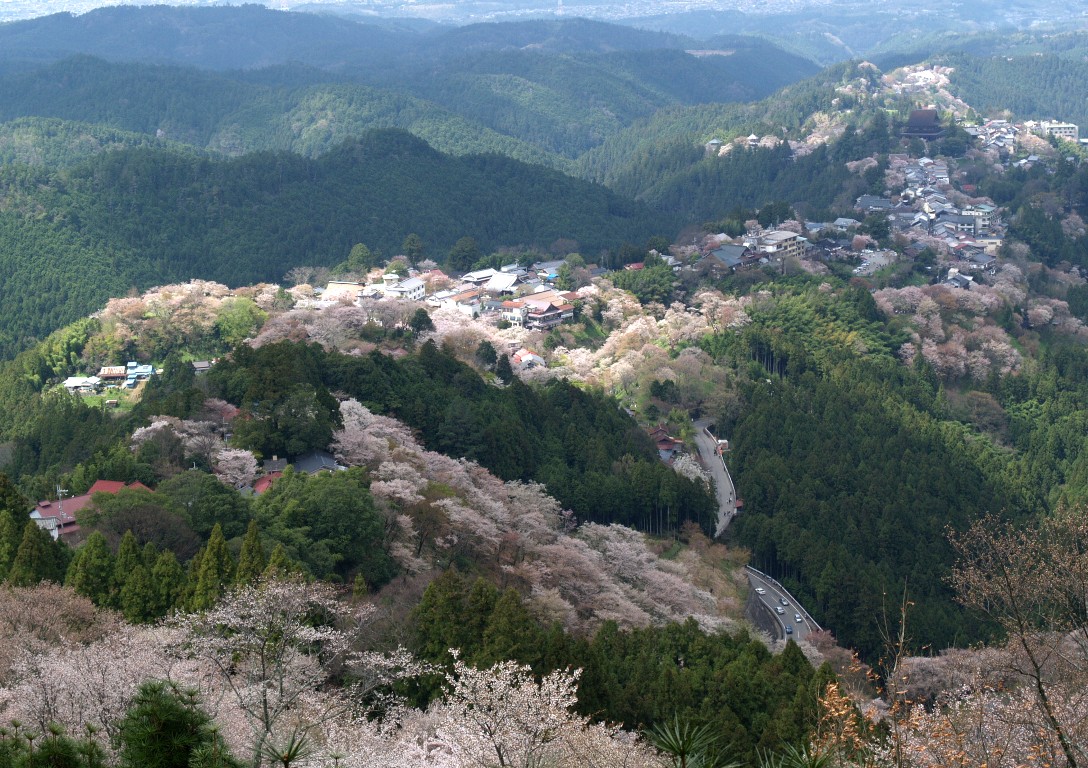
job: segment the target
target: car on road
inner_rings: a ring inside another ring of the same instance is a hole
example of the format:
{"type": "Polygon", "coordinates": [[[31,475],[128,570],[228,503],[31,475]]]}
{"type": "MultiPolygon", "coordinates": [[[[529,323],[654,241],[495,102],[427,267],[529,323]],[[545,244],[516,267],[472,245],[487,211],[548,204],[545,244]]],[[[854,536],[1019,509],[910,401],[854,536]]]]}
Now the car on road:
{"type": "Polygon", "coordinates": [[[775,609],[776,613],[780,615],[784,615],[785,612],[783,608],[779,606],[776,606],[775,609]]]}
{"type": "Polygon", "coordinates": [[[785,628],[785,632],[788,636],[789,635],[793,634],[793,630],[792,626],[787,625],[785,628]]]}
{"type": "Polygon", "coordinates": [[[789,602],[784,598],[780,598],[780,604],[783,606],[789,606],[789,602]]]}
{"type": "Polygon", "coordinates": [[[802,623],[803,621],[802,617],[799,613],[795,613],[795,622],[798,623],[802,623]]]}
{"type": "Polygon", "coordinates": [[[766,594],[766,589],[765,589],[761,587],[756,587],[755,590],[757,593],[761,595],[766,594]]]}

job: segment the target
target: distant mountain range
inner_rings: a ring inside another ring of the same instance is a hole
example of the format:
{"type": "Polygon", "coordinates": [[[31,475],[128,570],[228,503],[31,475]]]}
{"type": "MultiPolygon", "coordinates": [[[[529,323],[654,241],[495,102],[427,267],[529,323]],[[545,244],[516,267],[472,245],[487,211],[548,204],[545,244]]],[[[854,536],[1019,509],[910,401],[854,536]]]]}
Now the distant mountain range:
{"type": "MultiPolygon", "coordinates": [[[[463,0],[453,3],[421,3],[404,0],[270,0],[266,4],[280,11],[300,11],[315,15],[361,20],[376,26],[423,31],[438,25],[535,19],[563,20],[589,18],[705,39],[722,34],[750,34],[766,37],[784,48],[827,63],[911,48],[917,43],[953,35],[957,37],[1031,30],[1048,35],[1086,27],[1079,5],[1049,0],[994,0],[984,3],[946,3],[939,0],[921,0],[908,4],[854,0],[664,0],[618,3],[611,0],[463,0]]],[[[5,0],[0,3],[0,23],[62,13],[86,14],[102,6],[138,5],[140,0],[5,0]]],[[[243,4],[241,0],[174,0],[174,4],[192,10],[243,4]]]]}

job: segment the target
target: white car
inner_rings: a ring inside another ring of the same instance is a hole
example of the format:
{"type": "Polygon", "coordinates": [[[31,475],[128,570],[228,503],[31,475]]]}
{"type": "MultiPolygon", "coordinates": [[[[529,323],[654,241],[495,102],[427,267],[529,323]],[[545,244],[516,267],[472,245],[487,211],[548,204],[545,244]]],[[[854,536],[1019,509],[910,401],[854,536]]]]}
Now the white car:
{"type": "Polygon", "coordinates": [[[803,621],[802,617],[799,613],[795,613],[795,622],[798,623],[802,623],[803,621]]]}
{"type": "Polygon", "coordinates": [[[785,612],[783,608],[779,606],[776,606],[775,609],[776,613],[780,615],[784,615],[785,612]]]}
{"type": "Polygon", "coordinates": [[[766,594],[766,590],[764,588],[758,587],[754,590],[761,595],[766,594]]]}

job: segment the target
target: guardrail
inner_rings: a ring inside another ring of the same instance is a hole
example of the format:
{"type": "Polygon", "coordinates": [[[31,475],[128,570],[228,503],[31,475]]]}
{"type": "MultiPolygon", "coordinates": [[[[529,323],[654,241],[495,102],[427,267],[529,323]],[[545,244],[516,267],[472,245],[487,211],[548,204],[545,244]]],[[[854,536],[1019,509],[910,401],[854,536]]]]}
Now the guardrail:
{"type": "Polygon", "coordinates": [[[791,603],[803,616],[810,625],[818,631],[823,630],[820,626],[811,616],[808,612],[791,593],[787,590],[776,580],[768,575],[749,565],[745,565],[745,569],[754,573],[765,581],[771,583],[779,591],[788,597],[791,603]]]}

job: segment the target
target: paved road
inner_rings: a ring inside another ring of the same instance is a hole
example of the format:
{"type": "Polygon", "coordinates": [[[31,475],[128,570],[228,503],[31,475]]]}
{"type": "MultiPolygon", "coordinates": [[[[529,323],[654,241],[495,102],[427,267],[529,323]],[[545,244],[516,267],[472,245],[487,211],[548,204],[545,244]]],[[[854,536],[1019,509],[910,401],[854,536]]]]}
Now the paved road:
{"type": "Polygon", "coordinates": [[[718,441],[706,430],[710,420],[702,419],[693,422],[696,429],[695,439],[698,452],[703,465],[711,472],[718,502],[718,520],[714,536],[720,536],[736,514],[736,490],[723,457],[718,451],[718,441]]]}
{"type": "Polygon", "coordinates": [[[748,609],[749,617],[759,628],[772,632],[777,639],[787,638],[786,627],[792,628],[792,632],[789,636],[796,640],[805,639],[809,633],[821,629],[804,608],[778,582],[753,568],[747,567],[746,572],[752,591],[748,609]],[[787,605],[782,604],[783,599],[787,605]]]}

